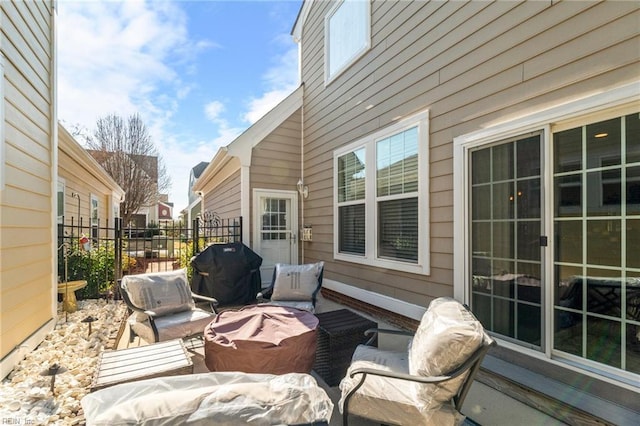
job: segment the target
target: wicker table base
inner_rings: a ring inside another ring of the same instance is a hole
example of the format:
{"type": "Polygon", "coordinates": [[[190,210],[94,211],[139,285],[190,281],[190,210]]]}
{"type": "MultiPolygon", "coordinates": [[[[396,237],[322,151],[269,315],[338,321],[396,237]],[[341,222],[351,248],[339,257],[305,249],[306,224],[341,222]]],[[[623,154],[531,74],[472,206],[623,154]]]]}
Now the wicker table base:
{"type": "Polygon", "coordinates": [[[111,385],[162,376],[189,374],[193,373],[193,363],[181,339],[157,343],[150,345],[103,352],[100,356],[96,373],[91,388],[91,392],[111,385]]]}
{"type": "Polygon", "coordinates": [[[344,376],[349,365],[354,351],[358,345],[367,341],[369,337],[364,335],[365,330],[378,327],[376,323],[347,309],[316,314],[319,320],[318,339],[314,369],[319,376],[330,386],[337,386],[344,376]]]}

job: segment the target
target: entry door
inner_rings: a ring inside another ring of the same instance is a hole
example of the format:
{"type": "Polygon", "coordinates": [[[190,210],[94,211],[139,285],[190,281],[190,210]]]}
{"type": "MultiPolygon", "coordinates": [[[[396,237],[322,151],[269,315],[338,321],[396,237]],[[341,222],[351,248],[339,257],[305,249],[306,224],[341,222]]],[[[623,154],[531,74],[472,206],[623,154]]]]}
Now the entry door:
{"type": "Polygon", "coordinates": [[[285,263],[294,264],[298,262],[297,249],[297,193],[293,191],[278,191],[254,190],[254,231],[253,236],[255,250],[263,259],[261,270],[262,284],[264,288],[271,283],[275,263],[285,263]]]}
{"type": "Polygon", "coordinates": [[[546,245],[546,238],[542,236],[542,185],[541,134],[535,134],[473,150],[471,157],[471,179],[470,206],[472,275],[470,279],[472,292],[472,309],[487,328],[502,336],[536,348],[542,348],[544,340],[543,302],[545,289],[543,259],[541,246],[546,245]]]}

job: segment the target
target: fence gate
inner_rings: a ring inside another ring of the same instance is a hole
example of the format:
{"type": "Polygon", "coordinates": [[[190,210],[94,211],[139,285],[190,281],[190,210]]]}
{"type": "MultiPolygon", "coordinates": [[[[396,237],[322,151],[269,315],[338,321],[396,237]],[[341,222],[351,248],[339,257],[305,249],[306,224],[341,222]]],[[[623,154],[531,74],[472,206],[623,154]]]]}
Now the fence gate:
{"type": "Polygon", "coordinates": [[[158,225],[147,225],[146,227],[124,226],[121,218],[115,219],[112,227],[105,221],[83,221],[83,218],[63,218],[58,227],[58,282],[86,279],[89,285],[75,292],[79,298],[91,298],[117,296],[117,287],[113,284],[124,275],[138,273],[167,271],[185,267],[190,271],[190,259],[210,244],[219,243],[242,242],[242,217],[226,219],[222,219],[216,213],[204,212],[201,216],[193,220],[189,227],[178,221],[163,221],[158,225]]]}

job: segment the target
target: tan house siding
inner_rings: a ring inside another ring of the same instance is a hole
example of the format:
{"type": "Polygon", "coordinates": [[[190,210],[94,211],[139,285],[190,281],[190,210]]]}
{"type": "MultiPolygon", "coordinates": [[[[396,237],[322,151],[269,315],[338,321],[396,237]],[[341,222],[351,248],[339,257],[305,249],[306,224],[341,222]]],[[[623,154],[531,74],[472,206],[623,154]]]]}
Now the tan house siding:
{"type": "MultiPolygon", "coordinates": [[[[301,112],[299,111],[288,118],[275,130],[266,137],[257,145],[253,148],[250,172],[250,190],[259,189],[282,190],[295,190],[297,182],[301,177],[301,146],[300,142],[301,132],[301,112]]],[[[253,214],[250,219],[244,222],[250,229],[254,229],[253,214]]],[[[251,204],[250,211],[254,212],[253,197],[251,197],[251,204]]]]}
{"type": "Polygon", "coordinates": [[[119,203],[124,194],[124,190],[120,187],[82,146],[63,127],[59,125],[58,180],[64,181],[64,221],[66,225],[78,225],[79,218],[83,227],[91,226],[91,197],[95,196],[98,200],[98,212],[99,224],[101,228],[114,226],[114,209],[119,203]],[[79,198],[73,197],[74,193],[78,194],[79,198]]]}
{"type": "Polygon", "coordinates": [[[218,186],[206,194],[204,201],[204,210],[217,213],[220,218],[225,219],[237,218],[241,215],[240,210],[240,170],[234,172],[218,186]]]}
{"type": "Polygon", "coordinates": [[[251,188],[263,188],[287,190],[295,189],[297,181],[300,177],[300,136],[301,116],[300,112],[296,112],[263,140],[257,146],[253,148],[251,166],[251,188]]]}
{"type": "Polygon", "coordinates": [[[3,186],[0,195],[0,361],[2,376],[6,375],[21,355],[15,348],[37,344],[31,340],[45,328],[53,326],[55,273],[53,269],[55,248],[53,237],[53,195],[56,151],[54,106],[55,92],[53,85],[53,9],[51,0],[25,2],[0,2],[2,30],[0,50],[4,66],[3,91],[4,122],[0,124],[3,128],[4,140],[0,141],[3,145],[3,186]]]}
{"type": "Polygon", "coordinates": [[[302,29],[302,74],[304,85],[304,173],[306,181],[313,189],[305,203],[305,221],[313,225],[314,241],[305,245],[305,261],[325,260],[328,278],[412,303],[426,305],[432,297],[453,294],[453,138],[491,123],[507,119],[584,94],[630,82],[638,77],[638,22],[640,18],[637,2],[410,2],[372,1],[372,49],[325,87],[324,74],[324,18],[334,3],[315,1],[302,29]],[[333,261],[333,151],[366,135],[389,126],[396,117],[403,117],[429,109],[430,140],[429,159],[431,272],[428,276],[419,276],[361,265],[333,261]]]}

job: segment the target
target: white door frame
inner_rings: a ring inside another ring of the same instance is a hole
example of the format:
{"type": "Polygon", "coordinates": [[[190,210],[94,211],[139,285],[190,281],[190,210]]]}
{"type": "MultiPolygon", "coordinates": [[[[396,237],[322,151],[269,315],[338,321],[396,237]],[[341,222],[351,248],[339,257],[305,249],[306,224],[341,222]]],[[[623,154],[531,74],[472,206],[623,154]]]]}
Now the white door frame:
{"type": "MultiPolygon", "coordinates": [[[[260,198],[267,197],[289,199],[291,208],[291,234],[290,255],[292,264],[298,264],[298,258],[298,193],[296,191],[265,189],[256,189],[253,190],[253,196],[252,211],[253,219],[252,234],[253,248],[259,255],[261,252],[261,241],[260,234],[261,230],[260,205],[260,198]]],[[[262,277],[263,281],[270,281],[272,277],[262,277]]]]}

